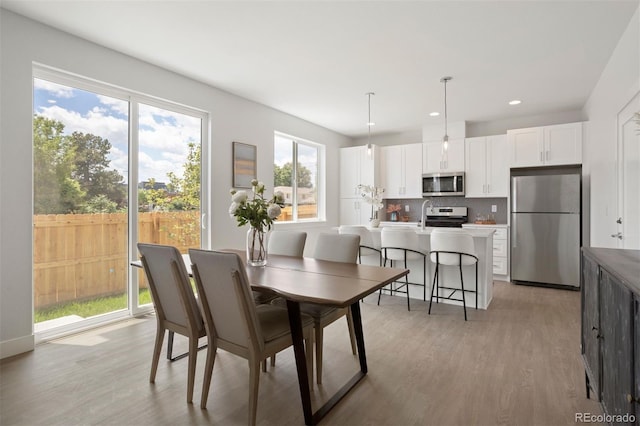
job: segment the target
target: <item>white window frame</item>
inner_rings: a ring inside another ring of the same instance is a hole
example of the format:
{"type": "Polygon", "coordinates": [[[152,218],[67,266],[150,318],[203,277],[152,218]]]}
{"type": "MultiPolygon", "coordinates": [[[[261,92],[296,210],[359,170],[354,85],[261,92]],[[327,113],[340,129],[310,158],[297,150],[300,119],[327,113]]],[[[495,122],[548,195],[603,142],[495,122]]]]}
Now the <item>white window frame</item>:
{"type": "Polygon", "coordinates": [[[325,145],[278,131],[274,131],[274,144],[276,137],[288,139],[293,142],[292,173],[292,187],[291,202],[292,206],[293,220],[285,222],[274,221],[275,226],[286,226],[287,224],[304,223],[306,224],[326,221],[326,176],[325,172],[326,156],[326,149],[325,145]],[[308,219],[297,219],[297,180],[295,177],[297,174],[296,165],[297,167],[297,149],[299,144],[310,146],[316,148],[318,153],[317,168],[317,200],[317,217],[308,219]]]}

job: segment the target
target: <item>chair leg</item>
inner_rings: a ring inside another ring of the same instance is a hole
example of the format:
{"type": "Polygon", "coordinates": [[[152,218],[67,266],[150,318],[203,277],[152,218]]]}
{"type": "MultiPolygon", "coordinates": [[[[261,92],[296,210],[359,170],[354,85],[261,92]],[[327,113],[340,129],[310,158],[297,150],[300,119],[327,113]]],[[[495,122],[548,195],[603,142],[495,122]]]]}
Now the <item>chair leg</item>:
{"type": "Polygon", "coordinates": [[[426,301],[426,256],[423,256],[423,301],[426,301]]]}
{"type": "Polygon", "coordinates": [[[262,372],[266,372],[267,370],[267,360],[265,359],[260,362],[262,372]]]}
{"type": "MultiPolygon", "coordinates": [[[[409,289],[408,275],[405,275],[405,288],[407,296],[407,306],[409,312],[410,310],[409,289]]],[[[407,264],[407,257],[406,259],[407,253],[405,249],[404,269],[408,269],[407,264]]]]}
{"type": "Polygon", "coordinates": [[[323,329],[319,324],[314,325],[315,331],[315,342],[316,366],[316,381],[318,385],[322,385],[322,372],[323,350],[323,329]]]}
{"type": "Polygon", "coordinates": [[[205,409],[206,407],[211,381],[217,350],[217,348],[210,340],[208,344],[204,376],[203,381],[203,385],[201,399],[201,408],[205,409]]]}
{"type": "Polygon", "coordinates": [[[310,385],[310,391],[314,390],[313,389],[313,357],[314,337],[314,333],[313,329],[306,329],[308,330],[304,336],[305,342],[305,354],[307,367],[308,377],[309,387],[310,385]]]}
{"type": "MultiPolygon", "coordinates": [[[[476,262],[475,265],[475,297],[476,301],[475,305],[477,311],[478,308],[478,262],[476,262]]],[[[493,285],[493,282],[490,284],[493,285]]]]}
{"type": "Polygon", "coordinates": [[[249,361],[250,367],[250,374],[249,407],[249,425],[256,425],[257,410],[258,392],[259,387],[260,367],[260,360],[256,359],[252,356],[249,361]]]}
{"type": "Polygon", "coordinates": [[[273,354],[271,357],[270,363],[271,367],[275,367],[276,363],[276,354],[273,354]]]}
{"type": "Polygon", "coordinates": [[[165,329],[158,323],[157,329],[153,355],[152,359],[152,363],[150,375],[150,380],[149,378],[150,383],[154,383],[158,365],[160,355],[164,337],[165,329]]]}
{"type": "Polygon", "coordinates": [[[193,398],[195,378],[195,373],[197,360],[198,346],[198,338],[190,338],[189,341],[188,371],[187,398],[187,402],[191,403],[193,398]]]}
{"type": "Polygon", "coordinates": [[[351,346],[353,355],[357,355],[357,350],[356,346],[355,333],[354,328],[353,319],[350,308],[347,308],[347,312],[346,316],[351,346]]]}
{"type": "MultiPolygon", "coordinates": [[[[381,288],[380,287],[379,292],[377,304],[378,306],[380,305],[380,301],[383,289],[381,288]]],[[[386,267],[386,262],[387,260],[385,255],[384,261],[382,266],[385,267],[386,267]]]]}
{"type": "Polygon", "coordinates": [[[465,295],[463,277],[462,265],[462,261],[460,259],[459,269],[460,273],[461,285],[461,289],[464,312],[465,321],[467,321],[467,315],[466,308],[465,295]]]}
{"type": "Polygon", "coordinates": [[[438,263],[436,263],[436,266],[434,274],[434,278],[432,284],[431,294],[430,299],[428,314],[432,313],[431,312],[432,303],[434,294],[434,292],[436,288],[438,277],[438,263]]]}
{"type": "Polygon", "coordinates": [[[174,333],[173,331],[169,331],[168,335],[167,350],[167,355],[166,355],[168,360],[172,361],[172,353],[174,337],[174,333]]]}

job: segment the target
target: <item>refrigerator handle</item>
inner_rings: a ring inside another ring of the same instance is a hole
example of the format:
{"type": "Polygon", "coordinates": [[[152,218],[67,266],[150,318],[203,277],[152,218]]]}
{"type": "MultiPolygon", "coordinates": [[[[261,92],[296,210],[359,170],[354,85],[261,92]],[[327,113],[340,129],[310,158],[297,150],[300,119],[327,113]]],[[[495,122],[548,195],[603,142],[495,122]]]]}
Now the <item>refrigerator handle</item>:
{"type": "Polygon", "coordinates": [[[517,214],[512,214],[511,217],[511,244],[512,248],[517,248],[517,234],[518,236],[517,229],[517,214]]]}
{"type": "Polygon", "coordinates": [[[517,192],[518,194],[517,187],[517,179],[513,178],[511,179],[512,187],[511,198],[512,202],[511,209],[512,212],[516,211],[517,213],[517,192]]]}

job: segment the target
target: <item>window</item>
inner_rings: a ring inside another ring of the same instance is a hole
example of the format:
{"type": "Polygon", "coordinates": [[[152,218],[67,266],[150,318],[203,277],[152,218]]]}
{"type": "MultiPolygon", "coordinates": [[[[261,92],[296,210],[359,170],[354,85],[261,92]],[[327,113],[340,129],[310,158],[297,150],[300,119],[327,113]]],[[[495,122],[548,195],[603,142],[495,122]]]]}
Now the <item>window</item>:
{"type": "Polygon", "coordinates": [[[202,179],[201,151],[205,146],[208,116],[199,111],[37,66],[34,70],[33,87],[33,200],[34,324],[40,339],[114,318],[149,310],[151,301],[143,271],[130,268],[129,260],[138,258],[137,241],[174,245],[184,252],[191,247],[208,246],[200,222],[206,204],[201,195],[208,193],[202,179]]]}
{"type": "Polygon", "coordinates": [[[323,205],[324,195],[323,165],[324,149],[322,145],[280,133],[276,132],[274,140],[274,190],[284,193],[285,205],[277,222],[291,222],[316,221],[324,219],[324,209],[323,205]]]}

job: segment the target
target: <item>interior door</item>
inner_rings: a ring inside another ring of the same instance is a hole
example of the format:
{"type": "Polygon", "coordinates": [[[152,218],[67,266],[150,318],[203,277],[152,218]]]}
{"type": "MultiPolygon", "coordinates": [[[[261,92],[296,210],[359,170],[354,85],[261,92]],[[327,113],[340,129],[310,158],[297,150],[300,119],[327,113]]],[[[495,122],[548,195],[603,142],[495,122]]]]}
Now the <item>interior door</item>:
{"type": "Polygon", "coordinates": [[[634,114],[640,114],[640,91],[632,99],[618,115],[618,218],[618,233],[612,236],[618,239],[618,248],[633,249],[640,249],[640,223],[637,219],[640,215],[640,121],[640,117],[634,114]]]}

